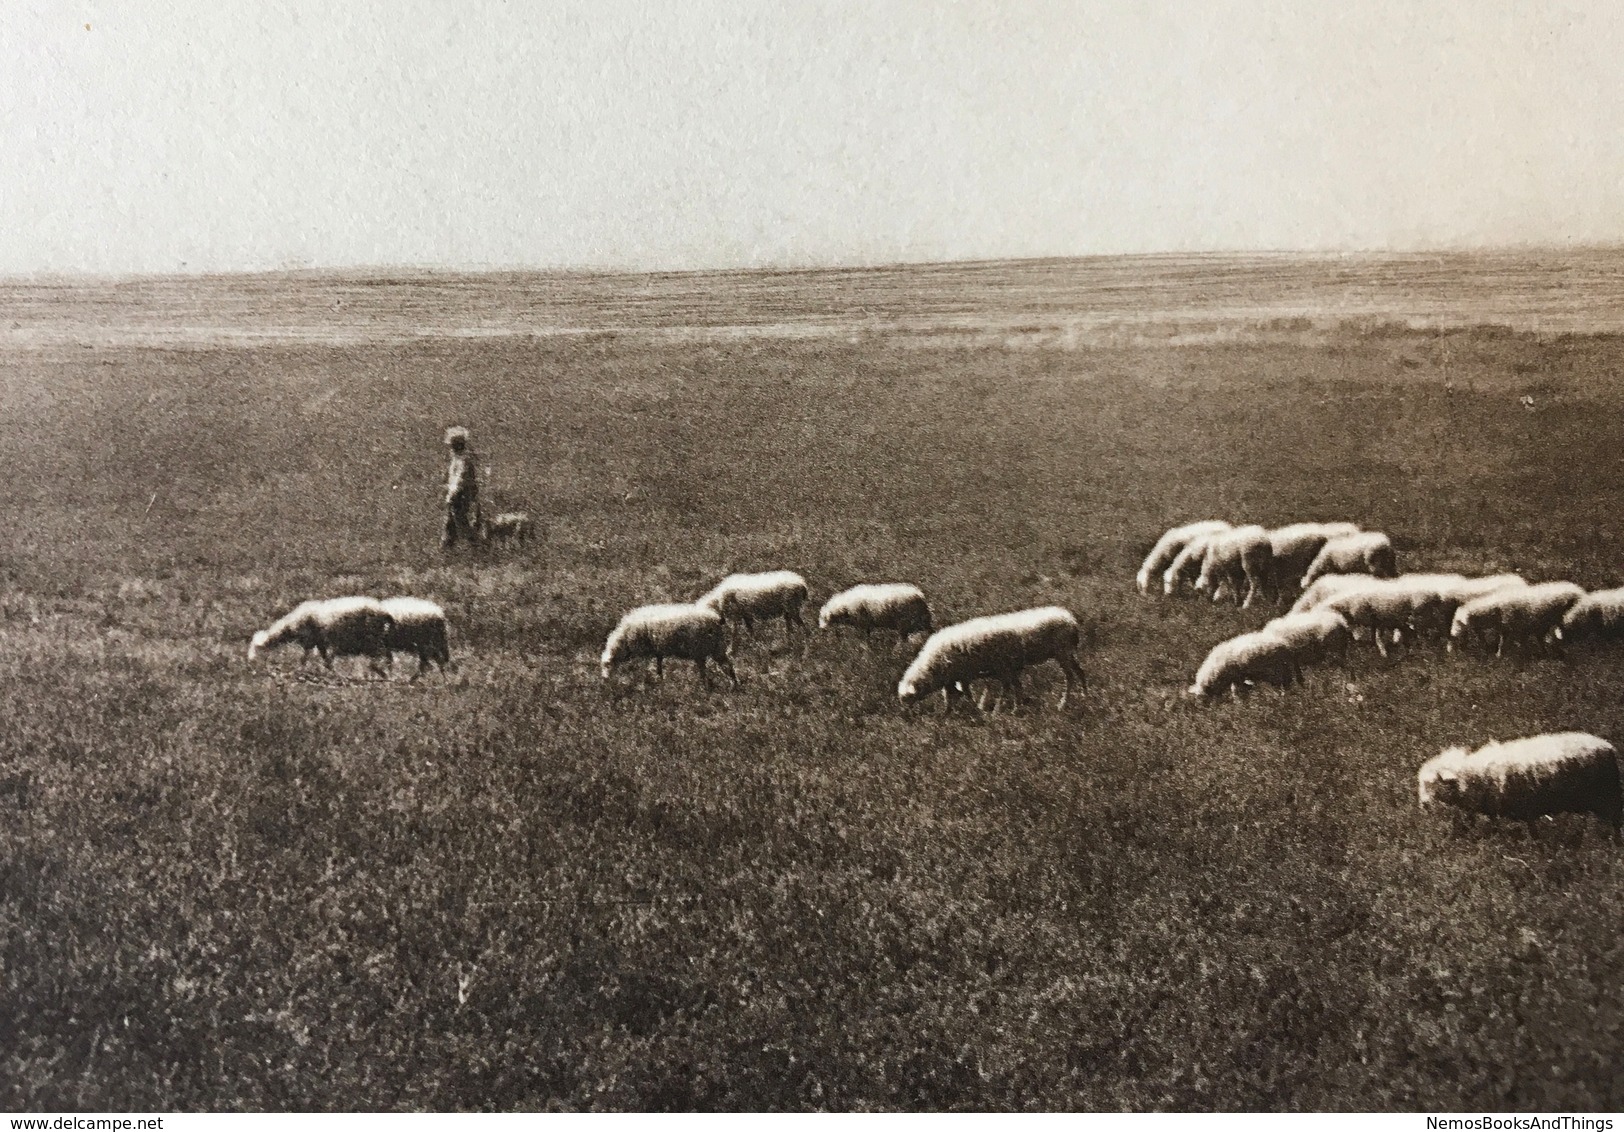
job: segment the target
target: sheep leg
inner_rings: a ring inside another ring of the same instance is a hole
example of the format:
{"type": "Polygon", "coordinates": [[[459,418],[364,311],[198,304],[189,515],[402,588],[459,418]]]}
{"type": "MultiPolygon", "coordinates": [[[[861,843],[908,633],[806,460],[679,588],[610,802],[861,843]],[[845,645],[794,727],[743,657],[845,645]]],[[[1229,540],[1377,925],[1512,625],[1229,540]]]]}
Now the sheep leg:
{"type": "Polygon", "coordinates": [[[1004,689],[1008,690],[1016,707],[1022,706],[1024,699],[1020,672],[1016,671],[1002,678],[1002,682],[1004,689]]]}
{"type": "Polygon", "coordinates": [[[655,661],[656,676],[658,680],[663,682],[663,655],[656,655],[655,661]]]}
{"type": "Polygon", "coordinates": [[[739,687],[740,681],[735,669],[729,658],[724,656],[714,658],[718,666],[729,678],[734,688],[739,687]]]}
{"type": "Polygon", "coordinates": [[[1389,653],[1385,639],[1385,628],[1378,625],[1373,628],[1372,635],[1377,647],[1379,654],[1384,658],[1388,657],[1389,653]]]}
{"type": "Polygon", "coordinates": [[[1066,685],[1058,705],[1061,709],[1065,707],[1073,690],[1074,678],[1086,693],[1087,687],[1086,675],[1074,656],[1069,653],[1060,653],[1057,658],[1065,676],[1066,685]]]}
{"type": "Polygon", "coordinates": [[[695,661],[699,676],[703,685],[707,691],[711,690],[712,686],[705,656],[700,656],[695,661]]]}

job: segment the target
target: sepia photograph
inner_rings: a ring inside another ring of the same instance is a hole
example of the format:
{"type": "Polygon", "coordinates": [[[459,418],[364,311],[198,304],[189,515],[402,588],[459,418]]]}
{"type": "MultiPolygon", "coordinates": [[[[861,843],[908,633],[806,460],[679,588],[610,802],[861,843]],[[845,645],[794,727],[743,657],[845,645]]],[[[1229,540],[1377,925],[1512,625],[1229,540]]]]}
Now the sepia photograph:
{"type": "Polygon", "coordinates": [[[1624,1088],[1624,7],[1595,2],[790,0],[780,4],[557,0],[23,0],[0,11],[0,1113],[1188,1113],[1565,1114],[1564,1132],[1606,1132],[1624,1088]]]}

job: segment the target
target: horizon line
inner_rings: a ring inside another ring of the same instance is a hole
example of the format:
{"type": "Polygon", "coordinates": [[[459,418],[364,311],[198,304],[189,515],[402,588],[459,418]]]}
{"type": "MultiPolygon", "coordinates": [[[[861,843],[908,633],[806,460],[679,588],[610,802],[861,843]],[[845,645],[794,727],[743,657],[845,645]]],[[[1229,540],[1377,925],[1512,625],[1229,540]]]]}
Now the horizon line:
{"type": "Polygon", "coordinates": [[[1171,250],[863,262],[802,264],[766,264],[679,268],[579,264],[571,265],[368,263],[321,266],[306,265],[188,270],[79,271],[54,269],[29,272],[0,271],[0,285],[71,283],[127,283],[153,281],[338,276],[372,277],[396,274],[424,277],[445,276],[668,277],[733,275],[782,276],[877,272],[916,269],[985,268],[1004,266],[1077,263],[1093,261],[1258,259],[1287,260],[1391,260],[1546,253],[1575,254],[1624,251],[1624,239],[1575,243],[1541,242],[1441,245],[1435,247],[1324,249],[1270,248],[1179,251],[1171,250]]]}

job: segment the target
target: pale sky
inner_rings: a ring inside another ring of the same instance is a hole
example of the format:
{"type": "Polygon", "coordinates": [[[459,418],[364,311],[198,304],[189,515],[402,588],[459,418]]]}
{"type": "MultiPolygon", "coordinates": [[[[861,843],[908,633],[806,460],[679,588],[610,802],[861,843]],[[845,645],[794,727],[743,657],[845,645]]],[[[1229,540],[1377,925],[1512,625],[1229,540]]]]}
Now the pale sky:
{"type": "Polygon", "coordinates": [[[477,0],[5,0],[0,10],[0,272],[143,272],[377,265],[673,268],[858,263],[1154,251],[1277,249],[1367,250],[1624,240],[1624,4],[1455,0],[1215,0],[1073,3],[989,0],[962,3],[484,2],[477,0]]]}

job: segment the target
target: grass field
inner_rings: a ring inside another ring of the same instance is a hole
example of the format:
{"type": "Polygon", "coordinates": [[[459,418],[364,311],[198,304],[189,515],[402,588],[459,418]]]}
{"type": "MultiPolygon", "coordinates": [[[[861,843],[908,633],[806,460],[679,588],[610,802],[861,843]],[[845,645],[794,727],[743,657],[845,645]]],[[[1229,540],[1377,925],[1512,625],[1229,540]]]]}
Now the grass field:
{"type": "Polygon", "coordinates": [[[1590,587],[1624,582],[1624,338],[1468,326],[1444,330],[1326,317],[1211,325],[1202,333],[1089,340],[852,327],[849,333],[547,335],[10,346],[0,357],[0,461],[8,471],[0,601],[0,1109],[1238,1109],[1624,1109],[1624,850],[1591,818],[1461,828],[1416,809],[1415,767],[1443,746],[1569,727],[1624,737],[1624,657],[1601,652],[1498,661],[1417,651],[1314,674],[1307,688],[1204,706],[1181,695],[1207,648],[1270,614],[1137,596],[1132,573],[1163,528],[1188,519],[1350,519],[1393,534],[1403,567],[1568,578],[1590,587]],[[623,609],[696,595],[728,570],[785,566],[809,578],[816,601],[856,580],[915,580],[930,594],[939,620],[1058,602],[1085,621],[1090,694],[1059,712],[1057,670],[1034,673],[1030,707],[991,716],[900,708],[893,692],[908,653],[826,635],[787,644],[779,627],[738,648],[742,689],[706,693],[682,664],[660,686],[597,677],[597,651],[623,609]],[[417,683],[298,671],[296,653],[249,665],[246,639],[299,599],[349,592],[417,592],[447,605],[461,667],[417,683]],[[442,427],[470,425],[499,502],[541,515],[541,538],[524,553],[442,556],[436,548],[442,427]]]}

